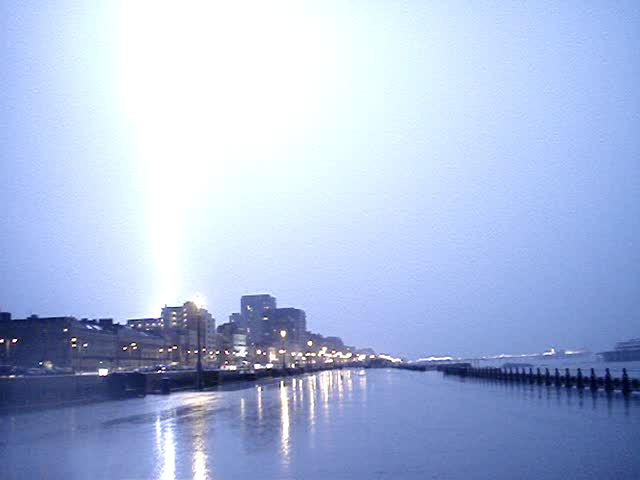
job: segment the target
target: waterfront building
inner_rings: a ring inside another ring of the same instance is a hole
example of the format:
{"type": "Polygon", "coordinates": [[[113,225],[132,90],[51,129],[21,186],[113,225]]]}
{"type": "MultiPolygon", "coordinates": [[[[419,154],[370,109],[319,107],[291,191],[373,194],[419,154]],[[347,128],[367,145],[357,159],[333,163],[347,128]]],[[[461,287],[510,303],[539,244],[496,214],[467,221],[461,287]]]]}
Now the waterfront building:
{"type": "Polygon", "coordinates": [[[305,341],[306,331],[306,314],[304,310],[288,307],[286,308],[279,308],[272,312],[272,318],[275,323],[281,323],[281,329],[285,329],[288,333],[287,336],[291,342],[302,343],[305,341]]]}
{"type": "Polygon", "coordinates": [[[356,348],[345,345],[341,338],[336,336],[325,336],[315,333],[307,332],[307,341],[311,341],[315,351],[323,350],[330,353],[337,352],[354,352],[356,348]]]}
{"type": "Polygon", "coordinates": [[[232,313],[229,317],[229,322],[238,325],[239,327],[247,329],[248,327],[248,323],[247,318],[238,312],[234,313],[232,313]]]}
{"type": "Polygon", "coordinates": [[[180,307],[170,307],[165,305],[162,309],[160,321],[161,328],[167,329],[178,328],[185,329],[197,332],[198,326],[200,320],[201,336],[201,342],[203,346],[212,346],[214,343],[216,327],[215,320],[207,309],[198,306],[193,302],[187,301],[180,307]]]}
{"type": "Polygon", "coordinates": [[[138,319],[131,319],[127,320],[127,326],[135,329],[147,331],[161,331],[163,328],[162,318],[140,318],[138,319]]]}
{"type": "Polygon", "coordinates": [[[113,330],[115,337],[115,354],[112,367],[116,369],[129,369],[156,365],[165,363],[170,352],[164,338],[157,332],[146,332],[124,326],[125,325],[113,324],[113,330]]]}
{"type": "Polygon", "coordinates": [[[25,319],[17,319],[0,323],[0,338],[7,342],[4,349],[0,349],[3,363],[29,368],[50,368],[54,367],[67,368],[79,371],[87,370],[94,371],[99,368],[129,368],[156,364],[161,358],[164,347],[163,338],[114,323],[112,319],[77,319],[71,316],[59,317],[40,317],[33,315],[25,319]]]}
{"type": "MultiPolygon", "coordinates": [[[[194,302],[188,301],[181,306],[164,306],[161,311],[161,317],[155,318],[127,319],[127,325],[135,329],[149,333],[156,333],[164,338],[164,346],[165,360],[172,362],[178,362],[190,365],[195,365],[197,358],[197,338],[198,322],[200,322],[201,348],[206,352],[212,352],[216,347],[216,329],[215,318],[204,308],[199,308],[194,302]]],[[[211,354],[204,356],[202,360],[207,361],[211,358],[211,354]]]]}
{"type": "Polygon", "coordinates": [[[282,342],[280,331],[285,331],[287,336],[283,337],[287,344],[296,345],[301,345],[306,342],[306,315],[303,309],[289,308],[277,308],[271,311],[266,314],[266,328],[264,328],[259,343],[263,347],[277,345],[282,342]]]}
{"type": "Polygon", "coordinates": [[[217,362],[219,366],[230,365],[243,366],[248,357],[249,351],[247,344],[247,331],[236,323],[232,322],[228,322],[219,326],[217,329],[219,339],[218,343],[219,353],[217,356],[217,362]]]}
{"type": "Polygon", "coordinates": [[[264,322],[268,320],[268,313],[276,308],[276,298],[268,294],[256,294],[254,295],[245,295],[241,297],[241,311],[240,311],[242,326],[247,329],[248,337],[250,343],[255,345],[260,343],[264,334],[268,329],[264,322]]]}

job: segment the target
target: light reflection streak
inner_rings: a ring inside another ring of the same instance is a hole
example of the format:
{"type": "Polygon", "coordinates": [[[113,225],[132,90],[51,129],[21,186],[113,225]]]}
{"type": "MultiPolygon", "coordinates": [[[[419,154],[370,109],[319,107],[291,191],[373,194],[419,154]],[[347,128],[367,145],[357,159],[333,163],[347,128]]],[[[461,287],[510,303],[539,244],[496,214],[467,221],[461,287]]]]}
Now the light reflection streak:
{"type": "Polygon", "coordinates": [[[258,424],[262,425],[263,417],[263,410],[262,391],[262,387],[258,385],[257,390],[257,410],[258,424]]]}
{"type": "Polygon", "coordinates": [[[330,372],[322,372],[319,378],[320,388],[322,403],[322,408],[323,418],[325,421],[328,420],[329,412],[329,402],[330,376],[330,372]]]}
{"type": "Polygon", "coordinates": [[[352,371],[350,370],[348,371],[347,380],[347,395],[348,401],[352,401],[353,395],[353,378],[352,371]]]}
{"type": "MultiPolygon", "coordinates": [[[[308,421],[310,432],[313,434],[315,430],[316,416],[316,380],[317,378],[315,374],[313,377],[309,378],[307,385],[308,389],[309,407],[309,414],[308,421]]],[[[311,435],[312,442],[315,439],[315,435],[311,435]]]]}
{"type": "Polygon", "coordinates": [[[209,480],[209,474],[207,466],[206,441],[206,419],[204,409],[197,409],[196,418],[194,423],[193,448],[192,466],[193,480],[209,480]]]}
{"type": "Polygon", "coordinates": [[[166,423],[162,429],[162,436],[160,453],[161,455],[162,467],[160,479],[163,480],[174,480],[176,471],[176,447],[174,437],[174,425],[172,421],[166,423]]]}
{"type": "Polygon", "coordinates": [[[246,409],[245,400],[244,398],[240,398],[240,417],[242,422],[244,423],[246,419],[246,409]]]}
{"type": "Polygon", "coordinates": [[[304,384],[302,380],[301,379],[298,383],[298,388],[300,399],[301,404],[304,405],[304,384]]]}
{"type": "Polygon", "coordinates": [[[293,408],[293,412],[297,411],[298,407],[298,396],[297,387],[298,383],[296,379],[294,378],[292,382],[291,389],[293,408]]]}
{"type": "Polygon", "coordinates": [[[162,446],[162,432],[161,427],[162,429],[160,416],[159,414],[156,418],[155,425],[155,434],[156,446],[157,456],[161,456],[162,446]]]}
{"type": "Polygon", "coordinates": [[[289,440],[290,432],[290,417],[288,395],[287,387],[283,381],[281,381],[280,386],[281,419],[281,451],[285,464],[288,464],[289,460],[290,448],[289,440]]]}
{"type": "Polygon", "coordinates": [[[206,453],[202,450],[195,450],[193,454],[193,466],[192,464],[193,472],[193,480],[208,480],[209,478],[206,464],[207,462],[207,458],[206,453]]]}

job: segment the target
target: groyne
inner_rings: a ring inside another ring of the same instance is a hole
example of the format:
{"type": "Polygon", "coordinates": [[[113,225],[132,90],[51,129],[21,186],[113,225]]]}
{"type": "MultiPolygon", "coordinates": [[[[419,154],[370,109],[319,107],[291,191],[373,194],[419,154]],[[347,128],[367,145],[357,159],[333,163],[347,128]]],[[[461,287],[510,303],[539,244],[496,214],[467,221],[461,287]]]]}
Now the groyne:
{"type": "Polygon", "coordinates": [[[473,367],[469,364],[457,364],[455,365],[442,365],[437,368],[446,375],[453,375],[464,377],[490,379],[501,382],[518,383],[568,389],[588,390],[595,392],[602,390],[609,394],[619,390],[624,396],[629,396],[635,391],[640,391],[640,380],[630,378],[627,373],[626,368],[622,368],[622,375],[614,378],[607,367],[603,376],[598,376],[592,367],[588,373],[579,368],[572,372],[568,367],[562,371],[556,367],[552,373],[547,367],[543,371],[539,368],[513,368],[485,367],[481,368],[473,367]]]}

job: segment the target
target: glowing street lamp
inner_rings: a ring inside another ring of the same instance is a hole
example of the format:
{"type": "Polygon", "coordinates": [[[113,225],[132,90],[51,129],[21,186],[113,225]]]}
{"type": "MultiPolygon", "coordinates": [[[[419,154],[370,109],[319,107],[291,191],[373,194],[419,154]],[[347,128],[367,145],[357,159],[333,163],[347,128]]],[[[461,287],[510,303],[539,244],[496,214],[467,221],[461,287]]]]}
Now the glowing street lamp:
{"type": "Polygon", "coordinates": [[[196,388],[201,391],[203,387],[202,383],[202,379],[203,373],[201,356],[202,352],[201,339],[201,309],[204,304],[204,297],[197,293],[194,297],[193,302],[196,307],[196,321],[197,343],[197,356],[196,379],[196,388]]]}
{"type": "Polygon", "coordinates": [[[284,330],[280,330],[280,334],[282,341],[282,366],[284,370],[286,367],[286,354],[285,343],[285,339],[287,335],[287,331],[283,329],[284,330]]]}

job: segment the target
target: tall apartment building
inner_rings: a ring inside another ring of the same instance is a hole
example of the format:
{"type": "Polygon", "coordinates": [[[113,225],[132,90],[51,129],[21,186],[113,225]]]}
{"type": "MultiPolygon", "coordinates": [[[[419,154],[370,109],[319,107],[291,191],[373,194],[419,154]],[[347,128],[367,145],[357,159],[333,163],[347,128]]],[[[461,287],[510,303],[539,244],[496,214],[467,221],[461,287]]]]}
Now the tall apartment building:
{"type": "Polygon", "coordinates": [[[241,308],[240,315],[244,324],[243,328],[247,329],[249,343],[254,344],[259,344],[263,343],[263,337],[268,330],[267,324],[269,311],[270,312],[276,309],[276,298],[268,294],[258,294],[254,295],[246,295],[241,297],[241,308]]]}
{"type": "Polygon", "coordinates": [[[201,326],[201,342],[203,346],[213,347],[215,343],[215,336],[216,330],[215,321],[210,312],[204,308],[198,308],[194,302],[188,301],[181,306],[172,307],[166,306],[162,308],[160,322],[164,329],[173,328],[179,328],[197,332],[198,324],[198,318],[200,318],[201,326]]]}
{"type": "Polygon", "coordinates": [[[160,318],[151,318],[133,319],[126,321],[129,327],[148,332],[156,332],[164,337],[171,356],[170,360],[179,361],[194,365],[196,357],[198,320],[200,322],[201,346],[209,351],[213,350],[216,345],[216,328],[215,321],[210,312],[203,308],[198,308],[195,303],[189,301],[180,306],[166,306],[162,308],[160,318]]]}
{"type": "Polygon", "coordinates": [[[272,343],[278,341],[281,329],[287,332],[286,336],[287,342],[301,344],[306,342],[306,315],[305,311],[300,309],[287,307],[288,308],[277,308],[267,314],[269,327],[268,334],[269,341],[272,343]]]}

